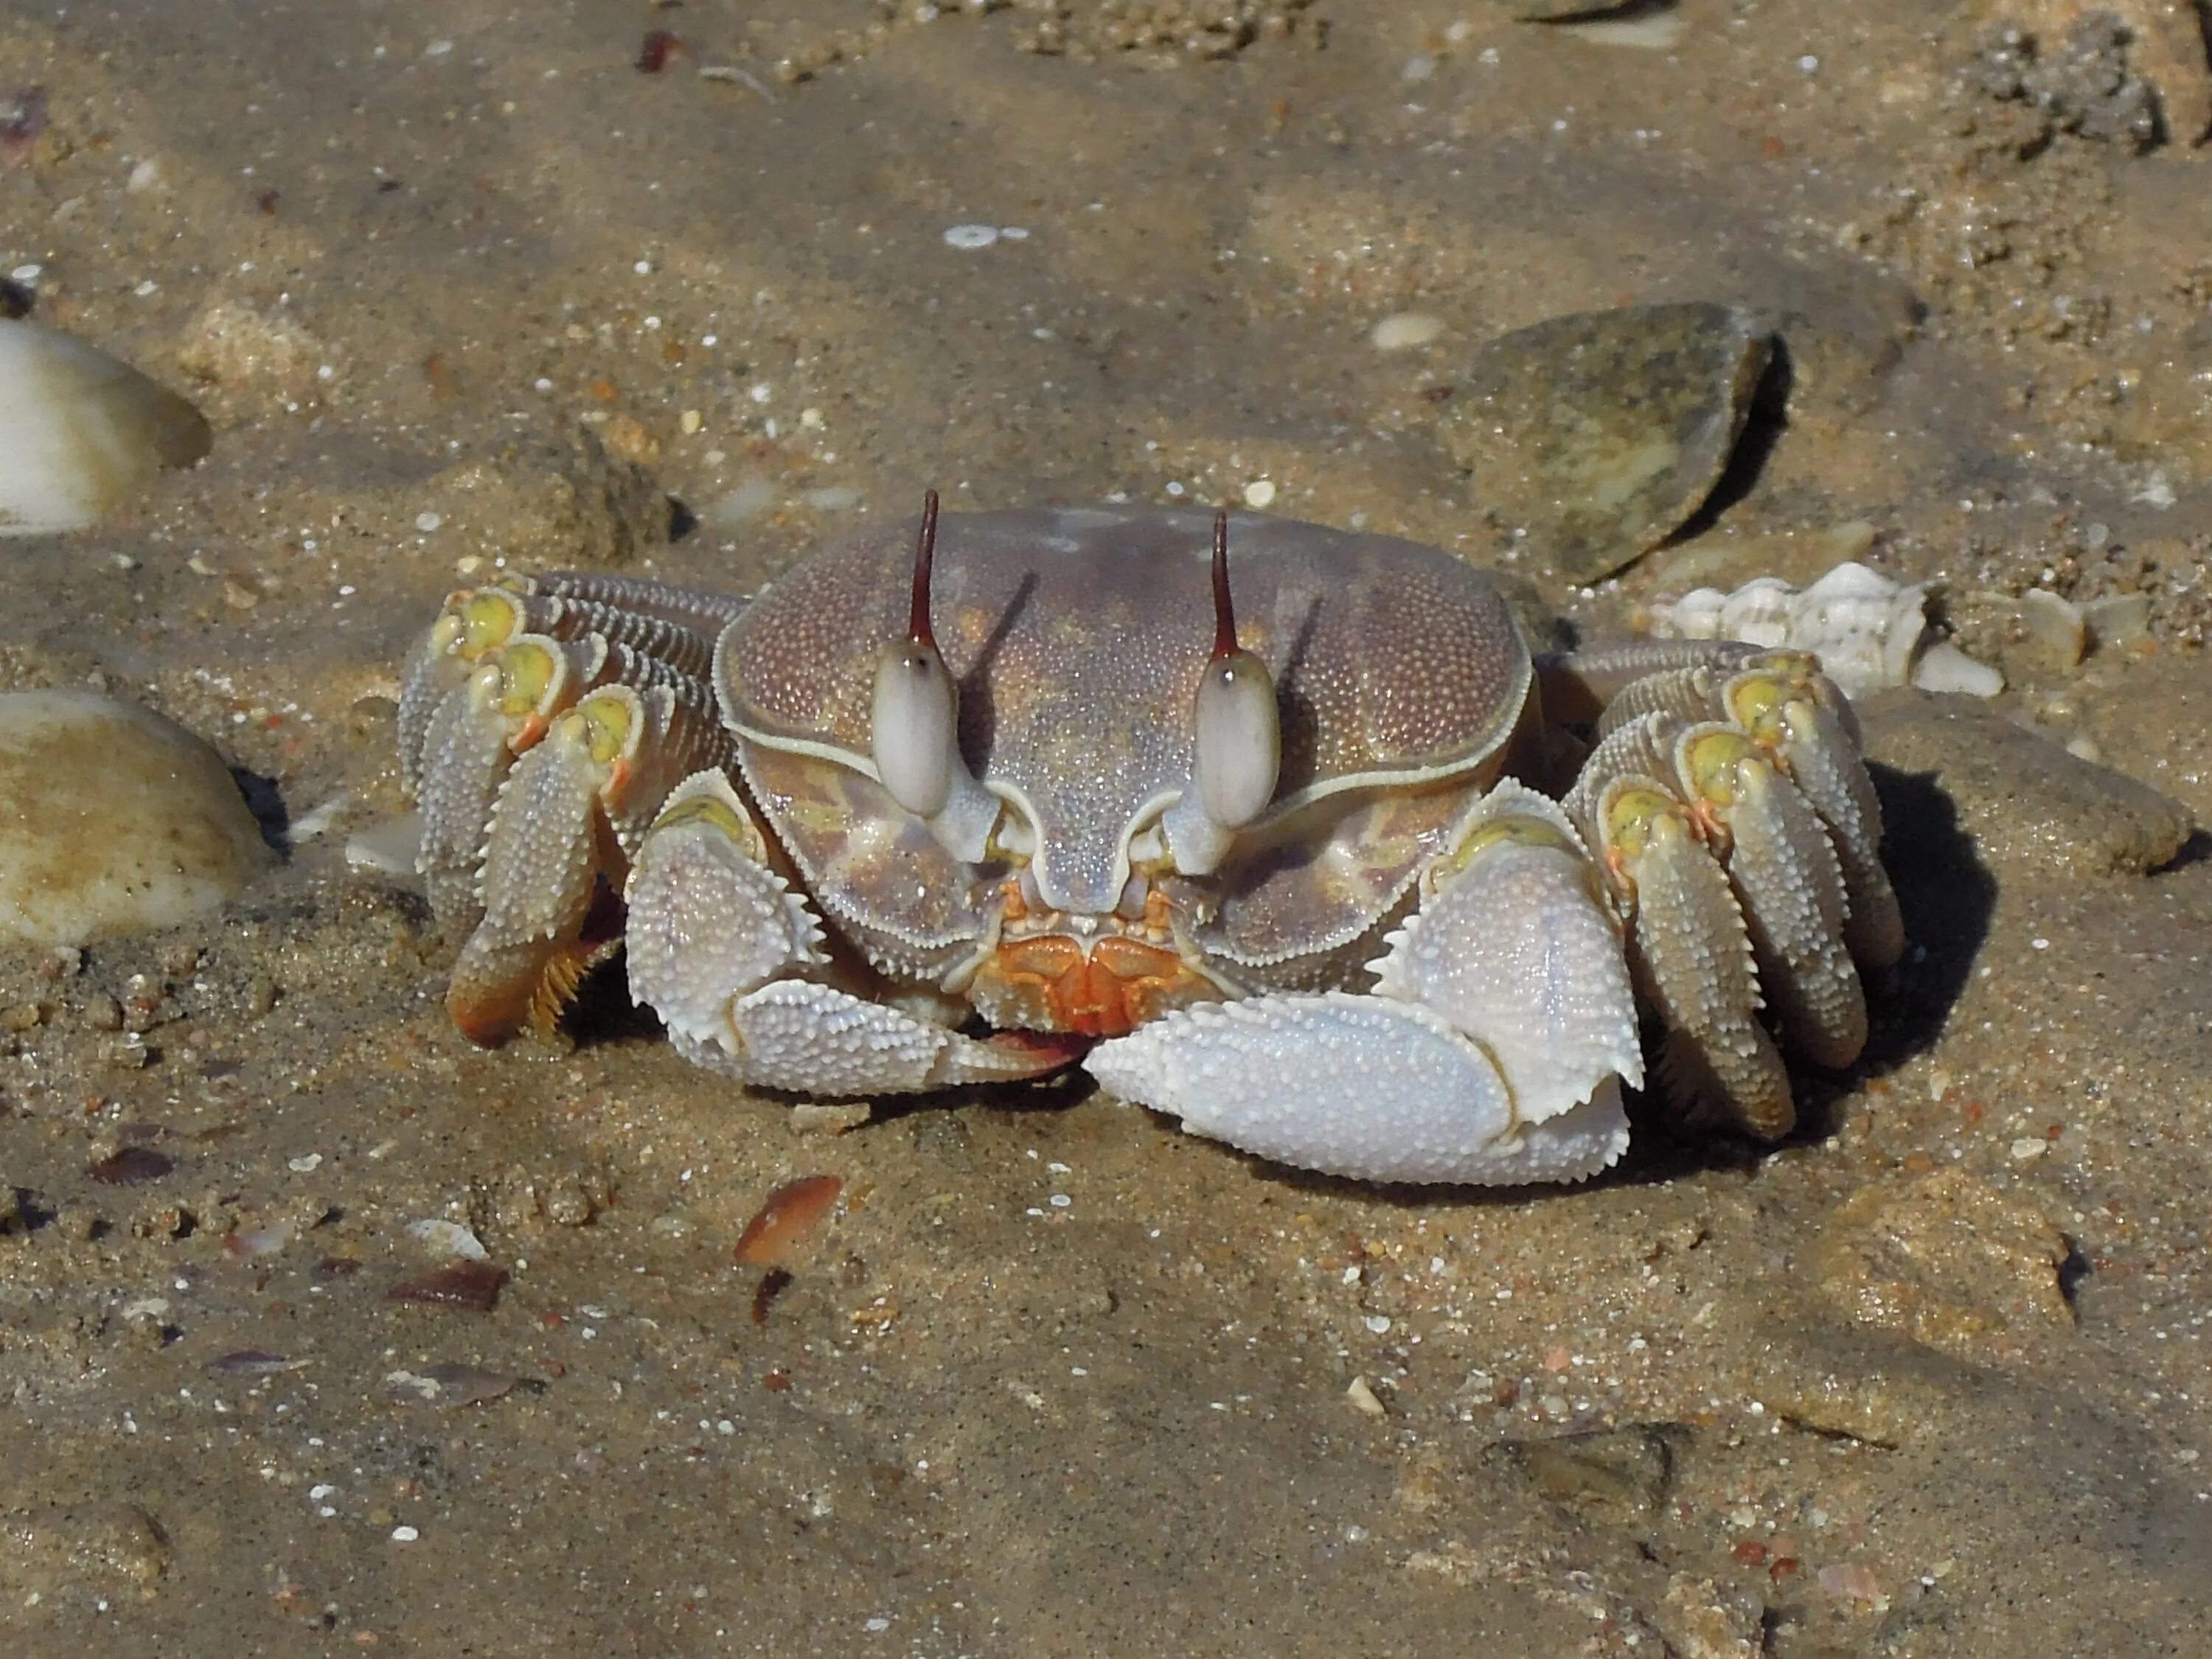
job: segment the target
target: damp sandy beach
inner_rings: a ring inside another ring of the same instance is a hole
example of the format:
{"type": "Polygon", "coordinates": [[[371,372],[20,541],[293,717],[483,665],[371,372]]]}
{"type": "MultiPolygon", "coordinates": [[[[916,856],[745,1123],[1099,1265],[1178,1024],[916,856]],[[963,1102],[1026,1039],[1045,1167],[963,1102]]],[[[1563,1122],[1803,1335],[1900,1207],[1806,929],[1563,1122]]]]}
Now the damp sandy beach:
{"type": "Polygon", "coordinates": [[[198,404],[214,448],[86,532],[0,540],[0,690],[97,689],[146,702],[216,745],[281,854],[203,920],[67,950],[0,943],[0,1628],[20,1650],[136,1654],[1400,1655],[1962,1656],[2212,1653],[2212,863],[2190,823],[2212,805],[2212,76],[2191,7],[2134,0],[2107,26],[2068,0],[1686,0],[1594,27],[1525,21],[1489,0],[1208,0],[915,6],[854,0],[9,3],[0,6],[0,266],[15,307],[115,353],[198,404]],[[1850,1073],[1800,1074],[1801,1130],[1778,1149],[1678,1139],[1646,1108],[1623,1164],[1569,1189],[1382,1189],[1284,1171],[1070,1080],[828,1110],[750,1096],[681,1060],[611,977],[587,990],[562,1041],[471,1048],[441,1004],[453,949],[409,885],[349,867],[347,839],[402,809],[392,731],[400,665],[450,589],[508,568],[591,565],[745,593],[836,534],[914,512],[931,485],[951,510],[1103,501],[1229,504],[1413,538],[1503,572],[1555,638],[1625,633],[1659,596],[1860,560],[1929,592],[1955,644],[2006,677],[1993,701],[1884,692],[1862,708],[1912,949],[1873,986],[1873,1040],[1850,1073]],[[1586,586],[1470,488],[1468,386],[1485,343],[1562,313],[1700,300],[1734,307],[1781,343],[1718,495],[1664,546],[1586,586]],[[820,1216],[737,1249],[773,1188],[817,1176],[842,1183],[820,1216]],[[2103,622],[2055,640],[2039,589],[2103,622]]]}

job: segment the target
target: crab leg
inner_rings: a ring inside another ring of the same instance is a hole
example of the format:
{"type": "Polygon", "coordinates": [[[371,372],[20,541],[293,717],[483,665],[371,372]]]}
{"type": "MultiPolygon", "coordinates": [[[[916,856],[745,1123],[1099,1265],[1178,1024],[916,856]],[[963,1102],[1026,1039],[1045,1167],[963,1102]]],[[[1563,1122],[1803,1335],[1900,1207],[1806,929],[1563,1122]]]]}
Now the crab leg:
{"type": "Polygon", "coordinates": [[[1630,960],[1644,1000],[1655,1007],[1668,1033],[1662,1073],[1671,1096],[1692,1111],[1716,1106],[1735,1126],[1764,1139],[1778,1138],[1794,1126],[1795,1112],[1786,1069],[1756,1012],[1764,1005],[1750,939],[1729,880],[1705,843],[1698,820],[1669,779],[1672,769],[1662,715],[1647,715],[1610,733],[1594,752],[1565,804],[1596,849],[1629,922],[1630,960]]]}
{"type": "Polygon", "coordinates": [[[768,837],[723,774],[710,770],[691,776],[672,791],[638,853],[628,889],[628,960],[632,994],[659,1012],[676,1046],[689,1060],[750,1085],[831,1096],[910,1092],[971,1082],[1015,1080],[1056,1071],[1071,1057],[1064,1044],[977,1042],[909,1012],[824,981],[833,972],[818,921],[770,864],[768,837]]]}
{"type": "Polygon", "coordinates": [[[1181,1010],[1092,1050],[1085,1068],[1121,1097],[1180,1115],[1187,1127],[1285,1163],[1365,1179],[1498,1184],[1583,1178],[1612,1164],[1627,1144],[1619,1083],[1642,1080],[1633,998],[1614,921],[1600,900],[1590,865],[1567,818],[1553,803],[1511,782],[1502,783],[1474,813],[1454,854],[1432,872],[1418,913],[1390,939],[1371,994],[1274,994],[1181,1010]]]}
{"type": "Polygon", "coordinates": [[[472,670],[527,634],[576,642],[592,635],[656,660],[678,674],[703,676],[711,659],[714,632],[738,608],[733,601],[630,579],[555,575],[459,591],[448,595],[441,612],[404,670],[397,719],[403,781],[410,792],[419,788],[424,769],[439,750],[428,725],[447,695],[467,679],[472,670]],[[635,590],[649,590],[664,597],[660,612],[626,609],[618,603],[635,590]]]}
{"type": "Polygon", "coordinates": [[[480,884],[483,913],[456,962],[447,1000],[457,1024],[471,1040],[488,1046],[506,1040],[526,1024],[550,1027],[585,970],[613,951],[614,939],[587,939],[586,925],[602,875],[618,891],[646,827],[679,775],[722,757],[726,743],[702,690],[682,681],[674,685],[608,684],[591,691],[553,720],[544,738],[515,761],[498,793],[483,839],[480,884]]]}
{"type": "Polygon", "coordinates": [[[1692,809],[1703,815],[1707,839],[1723,853],[1724,866],[1742,909],[1763,988],[1771,1003],[1785,1043],[1816,1065],[1840,1068],[1857,1059],[1868,1032],[1863,989],[1844,942],[1849,902],[1840,865],[1824,825],[1800,792],[1779,773],[1767,752],[1732,726],[1709,721],[1683,728],[1674,742],[1674,772],[1692,809]]]}
{"type": "Polygon", "coordinates": [[[436,917],[452,933],[473,928],[481,916],[477,877],[485,827],[516,754],[539,741],[550,720],[592,684],[606,665],[607,647],[595,639],[568,643],[541,635],[524,635],[511,641],[441,701],[428,721],[424,741],[425,763],[416,793],[423,828],[416,861],[436,917]]]}

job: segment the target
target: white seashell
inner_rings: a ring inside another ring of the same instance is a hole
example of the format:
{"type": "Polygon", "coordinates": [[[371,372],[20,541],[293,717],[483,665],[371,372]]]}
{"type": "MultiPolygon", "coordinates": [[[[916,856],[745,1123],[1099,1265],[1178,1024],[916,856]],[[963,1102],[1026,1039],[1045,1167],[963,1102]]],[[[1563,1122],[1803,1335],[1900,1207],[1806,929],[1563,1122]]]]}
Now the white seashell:
{"type": "Polygon", "coordinates": [[[143,488],[161,468],[191,465],[207,453],[212,441],[208,424],[193,404],[106,352],[27,319],[0,319],[0,535],[26,535],[80,529],[143,488]]]}
{"type": "Polygon", "coordinates": [[[1930,692],[1954,692],[1985,698],[1996,696],[2004,689],[2003,677],[1999,671],[1969,656],[1947,641],[1938,640],[1926,648],[1914,669],[1911,684],[1930,692]]]}
{"type": "Polygon", "coordinates": [[[1811,651],[1844,693],[1854,697],[1882,687],[1910,684],[1990,697],[2003,688],[2002,676],[1942,640],[1926,623],[1923,585],[1902,585],[1861,563],[1846,561],[1802,591],[1774,577],[1757,578],[1729,593],[1701,588],[1676,599],[1656,599],[1639,614],[1639,627],[1656,637],[1738,640],[1766,647],[1811,651]]]}
{"type": "Polygon", "coordinates": [[[2082,608],[2048,589],[2030,589],[2021,597],[2017,613],[2039,652],[2057,668],[2069,671],[2080,664],[2087,645],[2087,630],[2082,608]]]}

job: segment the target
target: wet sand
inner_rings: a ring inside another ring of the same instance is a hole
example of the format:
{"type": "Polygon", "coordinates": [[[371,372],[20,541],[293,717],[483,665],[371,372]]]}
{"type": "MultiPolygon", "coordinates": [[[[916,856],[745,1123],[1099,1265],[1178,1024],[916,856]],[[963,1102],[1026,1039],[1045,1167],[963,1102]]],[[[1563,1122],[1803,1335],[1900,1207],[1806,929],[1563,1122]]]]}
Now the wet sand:
{"type": "Polygon", "coordinates": [[[1987,8],[1885,0],[1817,9],[1687,0],[1663,51],[1559,34],[1484,3],[1248,7],[1252,39],[1162,19],[1134,52],[1134,6],[1013,6],[981,15],[849,4],[131,4],[0,15],[0,90],[43,88],[46,127],[0,155],[0,255],[46,317],[192,393],[217,428],[213,456],[94,532],[0,544],[0,690],[94,684],[145,700],[218,744],[272,821],[328,824],[212,921],[70,956],[0,951],[0,1631],[100,1652],[1066,1653],[1901,1655],[2212,1651],[2212,1413],[2205,1376],[2212,872],[2199,841],[2146,875],[2145,801],[2104,766],[2212,814],[2212,675],[2204,662],[2212,158],[2007,94],[1981,46],[1987,8]],[[680,1062],[611,987],[586,999],[572,1045],[471,1050],[439,1002],[449,951],[416,896],[348,872],[344,834],[399,805],[390,727],[398,664],[447,588],[500,565],[595,562],[739,591],[934,483],[954,508],[1100,499],[1236,501],[1267,484],[1274,512],[1416,537],[1528,578],[1565,626],[1596,637],[1689,582],[1818,574],[1823,532],[1867,520],[1881,568],[1944,583],[1960,640],[2008,670],[1997,719],[1896,696],[1868,711],[1913,951],[1878,991],[1869,1054],[1847,1076],[1802,1078],[1808,1127],[1779,1151],[1681,1143],[1649,1124],[1620,1169],[1572,1191],[1391,1193],[1284,1173],[1071,1083],[882,1108],[858,1127],[743,1095],[680,1062]],[[1480,341],[1565,311],[1687,298],[1751,307],[1784,342],[1784,405],[1692,535],[1593,592],[1564,588],[1468,495],[1448,439],[1455,376],[1480,341]],[[2151,596],[2148,627],[2069,667],[2039,660],[2011,605],[2035,585],[2151,596]],[[842,1177],[842,1202],[771,1297],[731,1249],[771,1187],[810,1173],[842,1177]],[[465,1224],[506,1276],[488,1313],[388,1296],[446,1256],[420,1220],[465,1224]],[[1383,352],[1370,331],[1407,312],[1439,319],[1428,343],[1383,352]],[[659,74],[635,67],[650,28],[682,39],[659,74]]]}

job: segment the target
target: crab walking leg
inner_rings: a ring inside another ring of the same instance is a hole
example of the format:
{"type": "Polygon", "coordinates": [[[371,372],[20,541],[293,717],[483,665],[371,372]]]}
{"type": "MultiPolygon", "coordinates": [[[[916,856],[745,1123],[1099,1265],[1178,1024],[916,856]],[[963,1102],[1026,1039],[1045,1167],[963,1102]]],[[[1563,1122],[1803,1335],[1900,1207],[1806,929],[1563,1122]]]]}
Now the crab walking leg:
{"type": "Polygon", "coordinates": [[[1439,868],[1417,915],[1391,938],[1372,994],[1275,994],[1182,1010],[1093,1049],[1085,1068],[1121,1097],[1179,1115],[1188,1127],[1284,1163],[1364,1179],[1496,1184],[1581,1179],[1610,1164],[1627,1145],[1619,1082],[1642,1080],[1633,995],[1616,927],[1599,898],[1592,869],[1568,821],[1553,803],[1508,782],[1486,799],[1454,855],[1439,868]]]}
{"type": "Polygon", "coordinates": [[[832,1097],[908,1092],[969,1082],[1017,1080],[1058,1070],[1067,1056],[1061,1048],[984,1043],[821,981],[830,969],[820,927],[805,902],[769,866],[767,837],[722,773],[708,770],[688,778],[671,793],[637,854],[628,888],[628,962],[632,995],[660,1014],[678,1049],[692,1061],[749,1085],[832,1097]]]}
{"type": "Polygon", "coordinates": [[[1756,1016],[1762,1001],[1752,945],[1729,879],[1700,837],[1692,811],[1664,780],[1672,769],[1660,734],[1667,717],[1650,715],[1609,735],[1594,753],[1565,805],[1597,850],[1629,921],[1630,957],[1640,987],[1668,1031],[1662,1079],[1677,1103],[1693,1114],[1715,1108],[1734,1126],[1763,1139],[1778,1139],[1794,1127],[1795,1111],[1787,1073],[1771,1040],[1756,1016]]]}
{"type": "Polygon", "coordinates": [[[1848,902],[1841,867],[1826,830],[1801,793],[1779,775],[1767,752],[1731,726],[1709,721],[1683,730],[1674,743],[1677,773],[1693,808],[1709,815],[1711,836],[1725,848],[1724,866],[1743,910],[1762,988],[1773,1006],[1785,1045],[1814,1064],[1831,1068],[1850,1066],[1863,1047],[1869,1024],[1863,989],[1844,939],[1848,902]]]}
{"type": "Polygon", "coordinates": [[[1880,858],[1881,828],[1880,805],[1860,753],[1854,725],[1838,693],[1832,699],[1818,695],[1823,683],[1808,658],[1778,655],[1749,666],[1728,681],[1721,695],[1728,714],[1741,728],[1778,756],[1831,834],[1850,901],[1844,935],[1854,958],[1868,969],[1888,967],[1901,956],[1905,940],[1899,902],[1880,858]]]}
{"type": "Polygon", "coordinates": [[[428,720],[424,739],[425,762],[416,794],[423,827],[416,860],[435,916],[452,933],[473,928],[481,918],[477,873],[487,823],[516,754],[538,741],[550,720],[588,687],[604,667],[607,648],[599,641],[561,642],[546,636],[525,635],[514,640],[445,696],[428,720]]]}
{"type": "MultiPolygon", "coordinates": [[[[459,590],[448,595],[441,615],[422,640],[404,671],[397,717],[403,782],[410,792],[418,789],[428,757],[436,752],[428,723],[449,692],[466,680],[473,668],[526,634],[575,642],[592,635],[656,661],[676,675],[702,676],[712,661],[713,633],[663,616],[623,609],[568,590],[576,585],[555,579],[518,578],[510,584],[459,590]]],[[[709,595],[690,595],[685,589],[662,589],[678,599],[694,599],[702,627],[714,621],[709,595]]]]}
{"type": "Polygon", "coordinates": [[[720,730],[701,695],[687,689],[615,684],[595,689],[554,720],[544,738],[516,760],[497,796],[484,836],[480,886],[483,915],[457,959],[447,1000],[456,1023],[471,1040],[488,1046],[504,1041],[527,1023],[544,1028],[554,1023],[584,971],[613,950],[614,939],[583,936],[600,875],[618,889],[643,829],[668,792],[669,781],[721,751],[720,730]]]}

